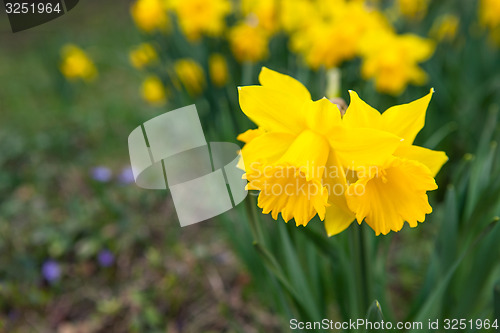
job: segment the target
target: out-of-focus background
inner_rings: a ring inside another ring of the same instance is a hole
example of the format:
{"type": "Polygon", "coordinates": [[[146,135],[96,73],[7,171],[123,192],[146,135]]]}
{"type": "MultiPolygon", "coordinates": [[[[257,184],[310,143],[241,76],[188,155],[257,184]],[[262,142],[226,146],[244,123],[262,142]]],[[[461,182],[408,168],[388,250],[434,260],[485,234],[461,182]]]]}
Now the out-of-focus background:
{"type": "MultiPolygon", "coordinates": [[[[270,1],[255,7],[248,1],[233,1],[231,10],[219,9],[228,27],[208,27],[209,37],[199,36],[183,23],[181,5],[171,2],[178,18],[170,17],[164,27],[154,14],[155,0],[111,2],[86,0],[57,20],[19,33],[11,33],[4,13],[0,19],[0,332],[284,332],[296,311],[253,247],[244,205],[220,218],[181,229],[168,191],[148,191],[135,186],[129,165],[127,138],[130,132],[145,121],[175,108],[196,102],[208,141],[236,141],[236,135],[253,126],[237,107],[237,85],[256,84],[261,65],[298,77],[311,91],[315,100],[326,94],[348,100],[348,89],[356,90],[366,101],[382,111],[391,105],[413,101],[434,88],[436,92],[429,107],[426,126],[416,140],[421,146],[446,151],[450,159],[437,178],[440,189],[430,195],[435,212],[418,229],[407,229],[380,239],[385,260],[375,263],[376,271],[385,276],[378,284],[390,297],[383,307],[391,319],[426,318],[419,306],[429,311],[440,308],[439,315],[492,316],[494,283],[499,279],[498,246],[489,238],[466,254],[460,251],[500,214],[497,143],[500,78],[500,6],[497,1],[364,1],[369,13],[375,10],[391,25],[393,32],[369,38],[357,52],[329,56],[359,37],[358,30],[347,36],[330,35],[329,22],[350,17],[351,12],[336,14],[336,6],[345,1],[321,2],[317,10],[334,13],[321,18],[302,10],[314,1],[292,1],[296,7],[269,10],[270,1]],[[392,38],[412,33],[423,39],[409,41],[385,58],[375,58],[400,42],[392,38]],[[410,59],[399,67],[391,68],[402,56],[410,59]],[[324,26],[295,23],[323,20],[324,26]],[[462,299],[471,308],[449,305],[462,299]],[[193,57],[200,65],[177,61],[193,57]],[[389,41],[380,48],[373,40],[389,41]],[[140,22],[160,22],[152,28],[140,22]],[[209,60],[214,52],[224,60],[209,60]]],[[[303,293],[315,303],[314,295],[322,295],[321,312],[330,319],[340,318],[342,310],[335,265],[326,263],[328,255],[310,245],[312,241],[347,243],[345,235],[328,241],[319,220],[312,223],[318,235],[305,238],[296,227],[262,218],[263,223],[272,247],[296,285],[303,283],[297,269],[305,271],[303,293]]],[[[356,19],[340,22],[345,28],[356,19]]]]}
{"type": "Polygon", "coordinates": [[[73,11],[51,22],[27,31],[11,34],[6,15],[1,15],[0,86],[0,165],[0,332],[142,332],[221,331],[235,324],[239,327],[274,326],[276,322],[248,290],[249,276],[232,253],[218,223],[210,222],[181,229],[171,202],[166,192],[144,190],[135,186],[129,167],[127,137],[136,126],[168,110],[148,106],[142,101],[139,89],[142,78],[130,64],[128,54],[130,48],[142,40],[131,19],[129,9],[131,2],[82,1],[73,11]],[[99,74],[93,83],[68,83],[60,71],[61,47],[68,43],[83,45],[96,64],[99,74]]]}

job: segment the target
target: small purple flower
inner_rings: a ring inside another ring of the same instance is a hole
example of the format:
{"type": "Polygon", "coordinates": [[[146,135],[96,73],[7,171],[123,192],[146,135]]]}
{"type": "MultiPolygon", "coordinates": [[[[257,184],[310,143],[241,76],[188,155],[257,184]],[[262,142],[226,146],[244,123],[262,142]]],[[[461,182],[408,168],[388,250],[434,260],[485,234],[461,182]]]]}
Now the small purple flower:
{"type": "Polygon", "coordinates": [[[14,309],[13,309],[9,311],[8,316],[9,320],[14,321],[16,321],[19,317],[19,312],[14,309]]]}
{"type": "Polygon", "coordinates": [[[134,182],[135,181],[132,169],[131,167],[124,167],[118,176],[118,181],[123,184],[129,184],[134,182]]]}
{"type": "Polygon", "coordinates": [[[44,278],[50,283],[55,282],[60,279],[61,275],[61,270],[59,264],[55,261],[51,259],[49,259],[43,263],[41,271],[44,278]]]}
{"type": "Polygon", "coordinates": [[[98,253],[98,258],[97,258],[100,265],[100,266],[104,267],[108,267],[112,265],[113,264],[115,259],[113,253],[110,251],[106,249],[102,250],[98,253]]]}
{"type": "Polygon", "coordinates": [[[108,168],[103,166],[97,166],[99,167],[94,167],[91,171],[91,175],[94,180],[101,182],[107,182],[111,179],[112,175],[112,171],[108,168]]]}

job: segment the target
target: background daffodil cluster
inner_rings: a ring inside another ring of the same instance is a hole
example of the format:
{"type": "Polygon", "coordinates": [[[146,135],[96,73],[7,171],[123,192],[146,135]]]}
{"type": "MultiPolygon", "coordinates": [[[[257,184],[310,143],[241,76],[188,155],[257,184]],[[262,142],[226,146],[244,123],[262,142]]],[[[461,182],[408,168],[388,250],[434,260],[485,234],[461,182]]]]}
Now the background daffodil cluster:
{"type": "MultiPolygon", "coordinates": [[[[138,0],[131,6],[131,14],[138,28],[152,40],[164,39],[172,42],[150,45],[159,52],[165,54],[164,62],[156,68],[156,74],[164,80],[166,87],[173,86],[179,73],[169,73],[168,66],[175,66],[178,57],[190,57],[208,70],[206,60],[212,54],[225,50],[236,80],[242,74],[240,63],[253,64],[283,56],[284,51],[290,53],[287,60],[299,66],[315,71],[346,67],[347,63],[361,61],[362,77],[367,80],[374,80],[377,91],[395,95],[401,94],[409,84],[422,85],[427,82],[427,75],[418,65],[433,56],[435,45],[433,40],[411,33],[398,33],[388,13],[391,9],[373,2],[350,0],[325,1],[321,0],[266,0],[233,2],[228,0],[203,1],[199,0],[172,1],[156,0],[138,0]]],[[[397,1],[393,9],[398,17],[410,17],[415,20],[425,14],[428,1],[397,1]]],[[[140,70],[145,64],[137,62],[139,47],[132,51],[132,64],[140,70]]],[[[440,31],[440,39],[450,32],[440,31]]]]}
{"type": "MultiPolygon", "coordinates": [[[[357,67],[357,75],[372,83],[378,92],[399,96],[410,85],[422,86],[428,82],[428,75],[421,65],[433,56],[437,43],[452,42],[459,26],[459,19],[454,14],[446,14],[436,17],[434,24],[426,32],[414,27],[424,19],[431,4],[430,0],[367,1],[361,0],[292,0],[288,1],[276,0],[241,1],[217,0],[212,1],[192,0],[181,1],[171,0],[137,0],[131,7],[132,17],[139,30],[149,36],[150,41],[165,40],[170,42],[147,44],[151,62],[155,56],[152,51],[163,53],[162,61],[150,67],[164,84],[164,89],[176,88],[177,72],[168,70],[178,58],[190,58],[205,69],[204,74],[209,78],[213,77],[206,61],[212,53],[225,53],[228,64],[219,70],[231,70],[234,82],[245,73],[240,64],[252,64],[282,58],[287,51],[287,62],[314,71],[326,71],[333,68],[349,69],[349,74],[357,67]]],[[[495,0],[480,0],[478,12],[479,21],[484,28],[489,30],[492,40],[498,39],[499,23],[495,0]]],[[[131,61],[134,67],[142,69],[149,63],[144,57],[138,62],[141,50],[137,47],[131,51],[131,61]]],[[[231,78],[226,74],[221,74],[229,83],[231,78]]],[[[222,87],[220,79],[214,86],[222,87]]]]}

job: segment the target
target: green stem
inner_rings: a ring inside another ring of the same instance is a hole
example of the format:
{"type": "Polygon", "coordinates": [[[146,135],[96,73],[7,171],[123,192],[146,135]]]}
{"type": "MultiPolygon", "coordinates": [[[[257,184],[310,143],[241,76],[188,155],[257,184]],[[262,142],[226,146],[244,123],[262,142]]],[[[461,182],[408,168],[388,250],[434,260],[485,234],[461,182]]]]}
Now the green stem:
{"type": "Polygon", "coordinates": [[[240,134],[242,132],[239,125],[238,119],[236,118],[236,114],[237,110],[239,110],[238,104],[233,104],[230,102],[231,100],[229,93],[227,89],[225,89],[223,93],[226,101],[225,105],[228,112],[236,135],[240,134]]]}
{"type": "Polygon", "coordinates": [[[253,195],[249,194],[249,195],[245,201],[246,208],[249,222],[252,234],[254,241],[264,244],[264,239],[262,231],[261,224],[258,218],[257,209],[257,203],[253,195]]]}
{"type": "Polygon", "coordinates": [[[248,61],[243,63],[241,84],[244,85],[248,85],[252,84],[252,80],[254,64],[251,62],[248,61]]]}
{"type": "Polygon", "coordinates": [[[363,273],[362,277],[364,289],[364,294],[365,307],[364,311],[367,311],[369,306],[371,305],[374,299],[373,295],[372,284],[373,278],[372,262],[369,255],[370,249],[369,244],[369,240],[367,236],[367,228],[363,224],[359,228],[360,240],[360,244],[361,258],[363,273]]]}
{"type": "Polygon", "coordinates": [[[362,296],[362,282],[361,278],[362,272],[361,273],[360,251],[359,253],[360,248],[359,244],[360,242],[358,230],[356,230],[358,226],[353,227],[355,228],[350,228],[350,238],[351,262],[354,276],[355,288],[355,296],[356,304],[351,304],[352,310],[352,317],[351,319],[355,320],[360,318],[363,301],[362,296]]]}
{"type": "Polygon", "coordinates": [[[350,229],[351,235],[351,244],[352,262],[356,285],[356,295],[357,305],[353,319],[363,318],[370,304],[372,297],[371,285],[369,281],[371,280],[371,270],[368,256],[367,255],[367,247],[366,240],[364,236],[363,226],[350,229]]]}
{"type": "Polygon", "coordinates": [[[324,66],[321,66],[319,70],[318,69],[319,79],[319,96],[326,96],[326,84],[327,86],[326,79],[326,70],[324,66]]]}

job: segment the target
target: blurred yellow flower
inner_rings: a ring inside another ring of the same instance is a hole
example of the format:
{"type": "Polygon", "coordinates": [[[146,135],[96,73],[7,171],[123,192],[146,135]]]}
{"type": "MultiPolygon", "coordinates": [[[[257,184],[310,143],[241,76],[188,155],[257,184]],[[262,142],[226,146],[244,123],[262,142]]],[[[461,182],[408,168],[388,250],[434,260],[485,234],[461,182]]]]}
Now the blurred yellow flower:
{"type": "Polygon", "coordinates": [[[62,61],[60,67],[62,73],[68,80],[82,79],[86,81],[92,81],[96,77],[98,73],[96,68],[93,62],[83,50],[77,46],[72,44],[68,44],[63,47],[61,51],[62,61]]]}
{"type": "Polygon", "coordinates": [[[312,102],[310,92],[299,82],[288,76],[263,68],[259,76],[260,86],[247,86],[239,88],[239,97],[240,107],[247,116],[259,126],[258,130],[247,131],[238,137],[246,142],[241,152],[248,182],[247,189],[260,191],[258,199],[258,206],[263,209],[264,214],[270,213],[275,220],[280,213],[285,222],[293,218],[297,226],[306,225],[316,214],[324,221],[329,233],[342,228],[338,223],[351,224],[356,214],[348,209],[344,192],[347,187],[344,170],[345,165],[363,166],[370,163],[382,165],[402,142],[398,136],[382,130],[366,128],[347,128],[343,125],[339,109],[325,98],[312,102]]]}
{"type": "Polygon", "coordinates": [[[439,42],[444,41],[449,41],[454,39],[456,35],[459,24],[459,19],[457,16],[450,14],[446,14],[439,17],[434,23],[430,31],[429,35],[433,38],[439,42]]]}
{"type": "Polygon", "coordinates": [[[209,1],[205,0],[171,0],[171,7],[177,15],[180,26],[183,32],[189,40],[197,40],[204,34],[211,36],[219,36],[223,33],[225,26],[225,18],[231,11],[231,2],[228,0],[213,0],[209,1]]]}
{"type": "Polygon", "coordinates": [[[241,22],[230,29],[228,38],[230,43],[231,49],[236,59],[240,62],[256,62],[262,60],[268,56],[268,51],[269,35],[261,28],[257,26],[249,24],[248,22],[241,22]]]}
{"type": "Polygon", "coordinates": [[[426,15],[428,6],[430,0],[397,0],[398,9],[401,14],[407,18],[415,20],[421,20],[426,15]]]}
{"type": "Polygon", "coordinates": [[[205,80],[205,76],[202,68],[197,62],[192,59],[186,59],[177,60],[174,64],[174,69],[175,73],[182,84],[188,93],[193,96],[201,94],[206,84],[205,80]]]}
{"type": "Polygon", "coordinates": [[[150,105],[159,106],[164,105],[167,100],[167,91],[164,85],[161,80],[157,76],[151,75],[146,78],[143,82],[141,86],[141,94],[144,100],[148,102],[150,105]]]}
{"type": "MultiPolygon", "coordinates": [[[[256,25],[264,29],[267,33],[271,34],[277,31],[279,27],[278,13],[279,5],[278,0],[242,0],[241,3],[243,17],[244,16],[254,20],[256,25]]],[[[286,1],[280,2],[285,3],[286,1]]]]}
{"type": "Polygon", "coordinates": [[[336,67],[343,61],[352,59],[356,56],[359,42],[363,35],[369,31],[390,29],[389,24],[380,12],[366,7],[363,2],[357,1],[346,2],[338,1],[338,5],[334,7],[326,6],[321,12],[321,16],[315,19],[306,27],[292,34],[291,41],[291,49],[303,55],[306,62],[311,68],[316,69],[322,66],[327,68],[336,67]]]}
{"type": "Polygon", "coordinates": [[[495,45],[500,46],[500,2],[495,0],[481,0],[479,7],[479,19],[482,26],[489,29],[489,35],[490,39],[495,45]]]}
{"type": "Polygon", "coordinates": [[[227,63],[223,55],[216,53],[218,54],[212,54],[209,59],[209,72],[211,80],[215,86],[220,87],[224,86],[228,80],[228,68],[227,63]]]}
{"type": "Polygon", "coordinates": [[[280,16],[281,25],[284,30],[289,33],[294,32],[307,26],[312,22],[311,17],[315,17],[317,15],[316,10],[314,3],[310,0],[290,0],[286,1],[281,1],[280,16]]]}
{"type": "Polygon", "coordinates": [[[399,35],[386,31],[378,30],[366,35],[360,42],[359,52],[363,59],[362,68],[362,76],[366,79],[375,78],[375,86],[378,91],[396,95],[401,94],[410,82],[417,85],[423,85],[427,80],[427,74],[417,65],[432,56],[435,46],[431,40],[425,39],[411,34],[403,35],[399,35]]]}
{"type": "Polygon", "coordinates": [[[158,60],[158,55],[155,48],[149,43],[142,43],[131,51],[129,54],[129,59],[132,65],[137,69],[141,69],[153,63],[158,60]]]}
{"type": "Polygon", "coordinates": [[[500,26],[500,1],[496,0],[480,0],[479,7],[479,13],[480,23],[484,26],[493,29],[500,26]]]}
{"type": "Polygon", "coordinates": [[[157,30],[162,31],[166,31],[169,26],[169,20],[166,9],[166,3],[162,0],[137,0],[131,7],[131,14],[133,19],[135,23],[138,28],[145,32],[150,33],[157,30]]]}

